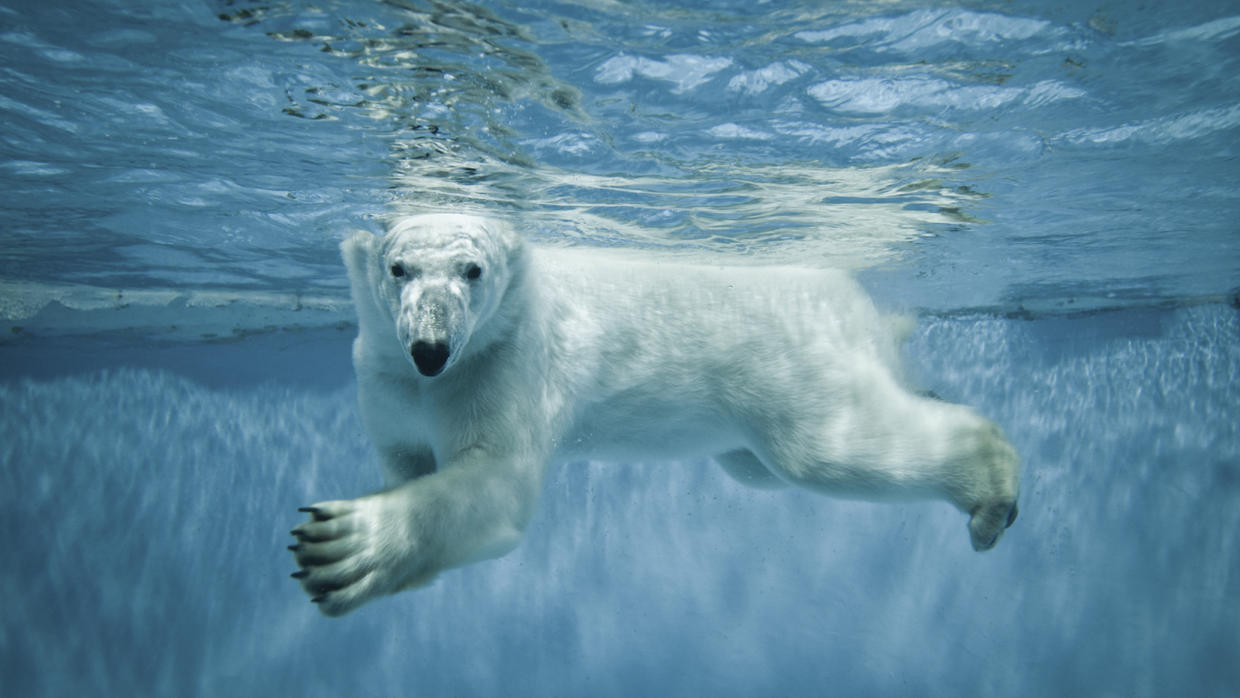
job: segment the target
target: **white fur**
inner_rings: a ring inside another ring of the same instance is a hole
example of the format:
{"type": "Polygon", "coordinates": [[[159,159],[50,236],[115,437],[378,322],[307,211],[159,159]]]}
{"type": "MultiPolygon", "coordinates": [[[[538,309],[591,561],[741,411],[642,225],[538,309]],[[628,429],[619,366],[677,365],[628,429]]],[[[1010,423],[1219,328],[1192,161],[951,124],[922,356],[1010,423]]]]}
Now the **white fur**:
{"type": "Polygon", "coordinates": [[[307,509],[313,518],[294,530],[300,582],[327,615],[341,615],[378,596],[423,584],[440,570],[503,554],[516,546],[537,499],[548,463],[576,459],[631,460],[712,456],[736,478],[761,487],[792,483],[832,494],[868,498],[943,498],[969,514],[973,547],[991,548],[1015,515],[1018,482],[1017,457],[996,426],[966,408],[910,393],[897,380],[897,332],[857,285],[841,273],[783,268],[693,267],[674,262],[629,262],[599,250],[556,250],[528,247],[502,222],[458,214],[404,218],[381,239],[360,231],[342,245],[360,325],[354,349],[362,415],[394,487],[355,500],[324,502],[307,509]],[[416,342],[438,342],[450,350],[442,371],[430,378],[416,368],[410,351],[416,342]],[[467,279],[470,264],[480,267],[478,279],[467,279]]]}

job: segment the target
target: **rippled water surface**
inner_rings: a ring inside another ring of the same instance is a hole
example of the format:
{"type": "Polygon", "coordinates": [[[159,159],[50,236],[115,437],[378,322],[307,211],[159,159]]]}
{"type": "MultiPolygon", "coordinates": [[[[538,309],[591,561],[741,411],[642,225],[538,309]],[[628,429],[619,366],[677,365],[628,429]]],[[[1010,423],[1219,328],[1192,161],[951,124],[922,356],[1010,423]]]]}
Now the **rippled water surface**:
{"type": "Polygon", "coordinates": [[[664,249],[735,262],[774,260],[875,270],[907,305],[932,309],[1123,304],[1225,295],[1240,277],[1235,224],[1240,186],[1235,145],[1240,124],[1240,17],[1224,3],[1059,5],[1009,2],[932,6],[916,3],[561,3],[327,2],[194,2],[6,3],[0,14],[0,106],[6,123],[0,184],[5,220],[4,280],[126,287],[179,286],[343,292],[334,243],[351,227],[377,228],[392,211],[469,208],[512,214],[532,237],[546,241],[664,249]]]}
{"type": "Polygon", "coordinates": [[[8,695],[776,695],[1231,696],[1240,682],[1240,542],[1240,302],[1240,9],[1232,2],[562,2],[162,1],[0,2],[0,527],[10,538],[0,570],[0,684],[8,695]],[[1021,517],[994,552],[972,553],[961,516],[944,505],[847,503],[802,492],[746,490],[709,463],[579,464],[550,472],[540,511],[520,549],[504,558],[444,574],[431,588],[383,600],[341,620],[320,618],[291,579],[286,536],[305,502],[367,493],[382,483],[358,415],[348,348],[354,322],[336,244],[355,227],[378,231],[393,214],[468,209],[507,216],[539,244],[604,246],[710,264],[788,263],[852,269],[883,304],[919,314],[907,353],[917,385],[994,417],[1023,456],[1021,517]]]}

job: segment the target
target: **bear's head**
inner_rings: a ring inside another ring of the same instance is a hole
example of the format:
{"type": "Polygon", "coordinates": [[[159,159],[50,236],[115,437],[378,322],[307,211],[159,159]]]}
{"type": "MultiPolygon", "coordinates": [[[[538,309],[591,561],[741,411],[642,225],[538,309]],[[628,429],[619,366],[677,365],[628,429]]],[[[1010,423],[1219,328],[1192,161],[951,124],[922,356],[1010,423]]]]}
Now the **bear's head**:
{"type": "MultiPolygon", "coordinates": [[[[488,336],[487,327],[496,314],[520,266],[522,257],[522,241],[508,225],[489,218],[459,214],[426,214],[396,220],[378,246],[378,264],[372,271],[372,284],[379,302],[390,312],[400,344],[418,372],[425,377],[439,376],[472,350],[484,348],[500,337],[488,336]]],[[[495,335],[498,330],[492,326],[490,335],[495,335]]]]}

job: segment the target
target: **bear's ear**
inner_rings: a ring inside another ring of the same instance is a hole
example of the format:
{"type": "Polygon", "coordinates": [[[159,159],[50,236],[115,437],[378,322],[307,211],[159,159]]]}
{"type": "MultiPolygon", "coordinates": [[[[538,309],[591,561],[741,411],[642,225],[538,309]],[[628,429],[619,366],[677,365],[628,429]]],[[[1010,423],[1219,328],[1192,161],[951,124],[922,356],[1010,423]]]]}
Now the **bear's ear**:
{"type": "Polygon", "coordinates": [[[378,238],[367,231],[355,231],[351,236],[343,241],[340,246],[344,262],[349,276],[352,298],[359,322],[359,330],[363,333],[380,332],[385,325],[384,311],[375,294],[380,280],[376,280],[380,267],[378,238]]]}
{"type": "Polygon", "coordinates": [[[490,232],[512,264],[522,259],[524,248],[524,240],[508,222],[496,220],[488,223],[490,232]]]}
{"type": "Polygon", "coordinates": [[[365,286],[370,286],[370,268],[377,263],[375,250],[377,238],[367,231],[359,230],[354,232],[341,243],[340,247],[344,263],[351,281],[355,285],[361,284],[365,286]]]}

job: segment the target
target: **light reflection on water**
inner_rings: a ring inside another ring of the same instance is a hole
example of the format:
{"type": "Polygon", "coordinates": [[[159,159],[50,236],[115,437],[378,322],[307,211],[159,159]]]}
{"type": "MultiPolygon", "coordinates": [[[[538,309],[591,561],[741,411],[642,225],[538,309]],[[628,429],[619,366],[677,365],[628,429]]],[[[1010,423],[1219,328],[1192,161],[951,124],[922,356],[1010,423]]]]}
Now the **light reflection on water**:
{"type": "Polygon", "coordinates": [[[288,3],[99,3],[90,11],[31,6],[10,10],[14,28],[0,35],[6,70],[0,81],[11,132],[0,180],[10,222],[3,274],[8,280],[55,281],[67,267],[79,282],[124,287],[167,284],[187,256],[198,261],[191,284],[277,292],[296,287],[343,294],[335,243],[351,227],[377,228],[393,212],[469,208],[508,213],[541,242],[658,248],[733,263],[780,261],[883,271],[910,306],[939,311],[1036,305],[1062,308],[1174,301],[1229,293],[1240,275],[1240,257],[1231,241],[1239,187],[1231,165],[1237,128],[1235,18],[1211,3],[1093,9],[981,3],[967,8],[845,2],[814,8],[778,3],[712,4],[710,8],[580,3],[288,3]],[[136,266],[130,247],[152,263],[136,266]],[[76,17],[74,33],[55,30],[76,17]]]}

